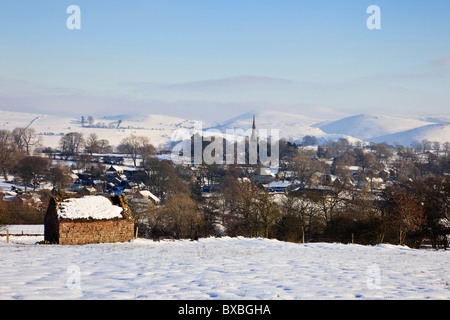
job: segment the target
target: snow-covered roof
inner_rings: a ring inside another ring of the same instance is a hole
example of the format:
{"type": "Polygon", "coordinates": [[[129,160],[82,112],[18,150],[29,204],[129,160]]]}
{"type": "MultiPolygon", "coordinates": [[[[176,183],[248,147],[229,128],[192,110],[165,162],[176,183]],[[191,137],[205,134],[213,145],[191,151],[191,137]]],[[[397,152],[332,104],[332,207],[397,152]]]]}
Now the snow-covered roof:
{"type": "Polygon", "coordinates": [[[289,182],[274,181],[265,186],[268,188],[286,188],[290,186],[292,184],[289,182]]]}
{"type": "Polygon", "coordinates": [[[105,171],[115,171],[122,172],[123,170],[124,169],[120,166],[116,165],[112,165],[105,171]]]}
{"type": "Polygon", "coordinates": [[[59,207],[57,211],[58,218],[73,219],[71,220],[80,219],[93,219],[97,220],[119,218],[123,218],[122,213],[123,209],[121,207],[113,205],[111,201],[105,197],[101,196],[85,196],[81,198],[73,198],[67,199],[59,203],[59,207]]]}
{"type": "Polygon", "coordinates": [[[260,170],[260,174],[262,175],[266,175],[270,176],[275,177],[279,170],[278,169],[268,168],[261,168],[260,170]]]}
{"type": "Polygon", "coordinates": [[[69,173],[71,174],[67,174],[74,180],[78,180],[79,178],[79,176],[78,175],[74,173],[69,173]]]}
{"type": "Polygon", "coordinates": [[[144,197],[150,198],[157,202],[161,201],[160,200],[159,198],[154,195],[154,194],[147,190],[142,190],[138,192],[144,197]]]}

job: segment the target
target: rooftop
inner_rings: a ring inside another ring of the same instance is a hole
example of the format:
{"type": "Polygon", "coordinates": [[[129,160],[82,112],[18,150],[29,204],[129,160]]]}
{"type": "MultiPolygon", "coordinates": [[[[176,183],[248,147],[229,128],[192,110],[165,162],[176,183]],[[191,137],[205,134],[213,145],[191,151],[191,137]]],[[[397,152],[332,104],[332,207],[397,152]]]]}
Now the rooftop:
{"type": "Polygon", "coordinates": [[[57,211],[58,218],[73,219],[71,220],[80,219],[93,219],[98,220],[119,218],[123,218],[122,211],[124,210],[120,207],[112,204],[112,203],[109,199],[102,196],[85,196],[81,198],[73,198],[67,199],[61,202],[57,211]]]}

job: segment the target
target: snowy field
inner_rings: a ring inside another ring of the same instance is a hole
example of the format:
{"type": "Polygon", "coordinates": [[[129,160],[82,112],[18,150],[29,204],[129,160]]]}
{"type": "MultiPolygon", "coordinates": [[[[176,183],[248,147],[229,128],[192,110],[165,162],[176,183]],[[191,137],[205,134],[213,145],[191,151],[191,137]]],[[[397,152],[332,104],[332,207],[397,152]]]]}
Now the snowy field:
{"type": "Polygon", "coordinates": [[[155,241],[140,239],[127,243],[104,244],[79,246],[35,245],[43,237],[12,237],[7,245],[5,237],[0,237],[0,299],[177,299],[196,300],[217,299],[224,300],[277,299],[450,299],[450,251],[417,250],[391,245],[365,246],[321,243],[297,244],[264,239],[226,238],[209,238],[196,241],[155,241]]]}

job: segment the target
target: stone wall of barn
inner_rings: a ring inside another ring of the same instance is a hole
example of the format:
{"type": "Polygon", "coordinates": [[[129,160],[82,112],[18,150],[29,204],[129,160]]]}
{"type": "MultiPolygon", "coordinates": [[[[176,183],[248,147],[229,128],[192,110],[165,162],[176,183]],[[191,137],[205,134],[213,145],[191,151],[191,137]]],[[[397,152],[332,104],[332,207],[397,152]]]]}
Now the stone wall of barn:
{"type": "Polygon", "coordinates": [[[59,223],[59,239],[58,243],[64,245],[78,245],[100,243],[125,242],[132,240],[134,236],[134,219],[117,219],[113,220],[100,220],[77,222],[64,220],[59,223]]]}

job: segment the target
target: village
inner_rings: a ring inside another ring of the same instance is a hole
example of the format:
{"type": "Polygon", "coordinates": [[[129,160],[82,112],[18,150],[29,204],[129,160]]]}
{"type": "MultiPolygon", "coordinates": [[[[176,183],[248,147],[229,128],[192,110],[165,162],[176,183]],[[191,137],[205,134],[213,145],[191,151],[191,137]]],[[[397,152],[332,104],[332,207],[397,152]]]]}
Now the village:
{"type": "MultiPolygon", "coordinates": [[[[424,241],[434,246],[447,246],[449,210],[448,196],[450,165],[448,147],[438,148],[430,142],[424,141],[413,148],[383,144],[351,145],[345,138],[322,145],[315,144],[314,137],[306,136],[300,144],[279,140],[279,162],[277,167],[266,167],[260,163],[252,164],[214,164],[175,163],[171,161],[171,150],[156,150],[147,138],[138,136],[127,137],[115,150],[109,146],[102,154],[99,140],[92,136],[84,140],[78,133],[62,136],[59,150],[37,149],[33,152],[22,143],[22,150],[10,142],[9,149],[16,158],[6,167],[7,161],[3,161],[0,200],[0,225],[41,225],[53,199],[58,196],[71,197],[102,196],[110,198],[123,196],[134,220],[134,230],[129,234],[149,238],[195,238],[212,235],[228,235],[259,236],[297,242],[324,241],[375,243],[386,241],[420,247],[424,241]]],[[[4,138],[3,149],[9,144],[4,138]]]]}

